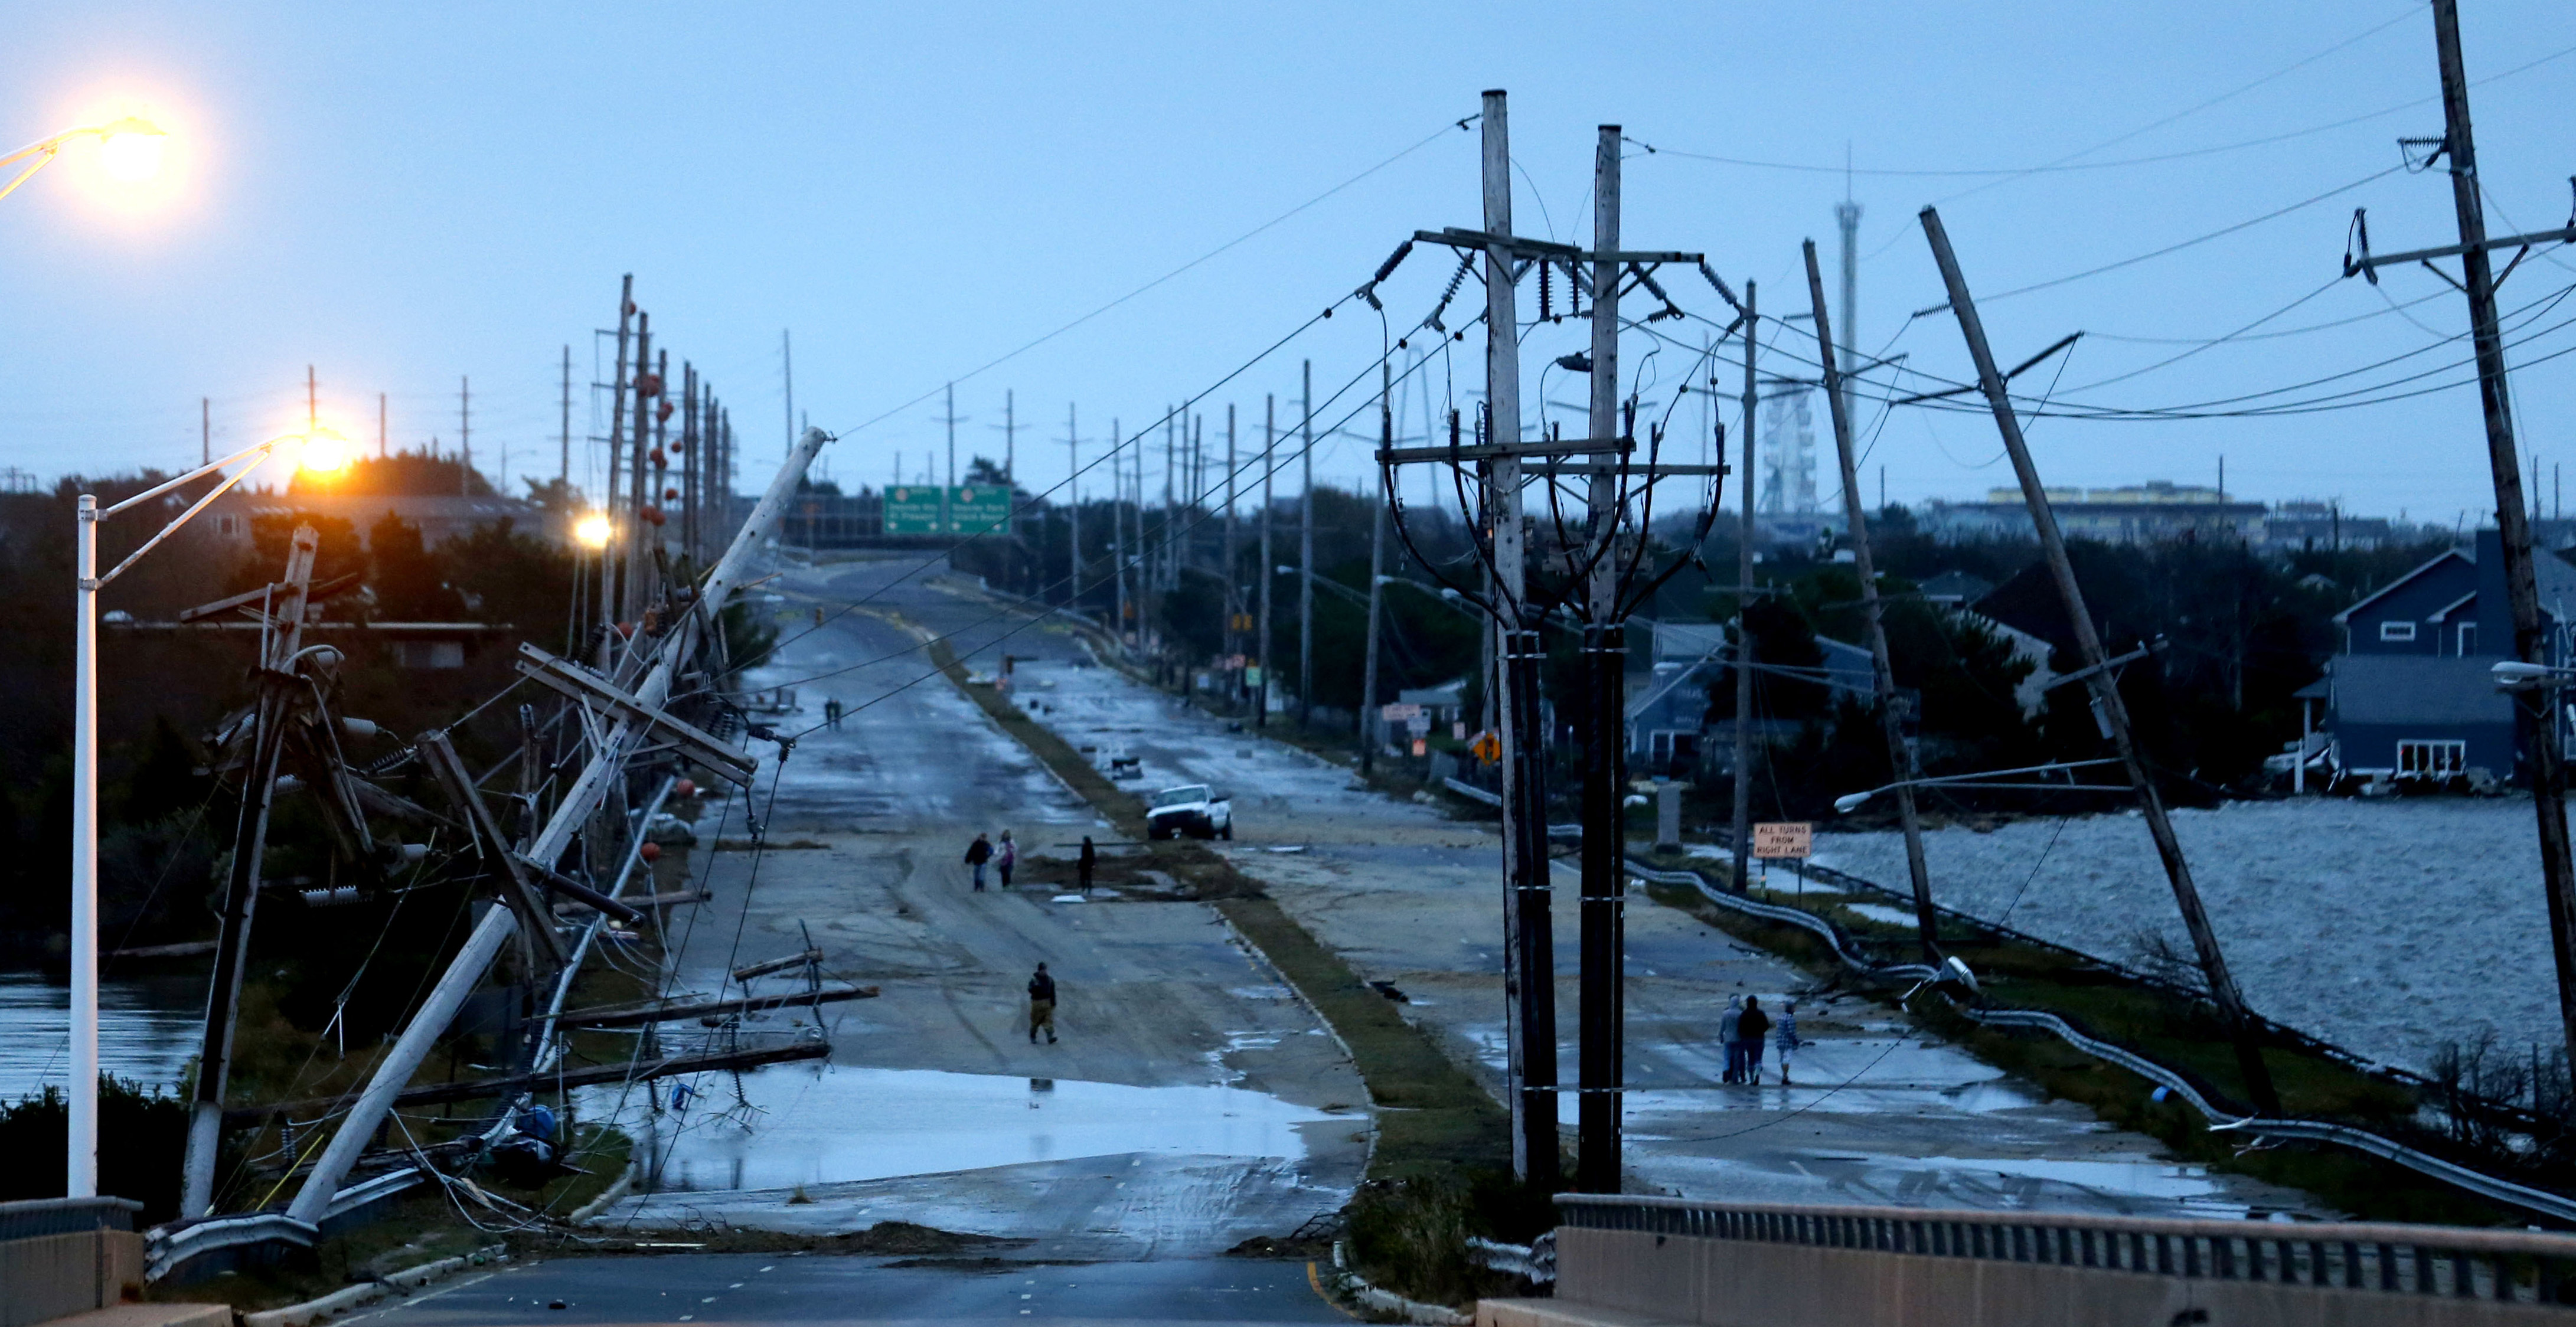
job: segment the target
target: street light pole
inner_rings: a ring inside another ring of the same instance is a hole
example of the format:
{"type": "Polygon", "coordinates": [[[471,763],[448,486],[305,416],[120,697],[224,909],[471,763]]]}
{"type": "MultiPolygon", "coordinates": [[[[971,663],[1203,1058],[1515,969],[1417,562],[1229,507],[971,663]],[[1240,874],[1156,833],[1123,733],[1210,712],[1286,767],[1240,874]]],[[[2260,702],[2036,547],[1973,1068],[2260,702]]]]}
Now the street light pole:
{"type": "Polygon", "coordinates": [[[98,523],[254,455],[267,459],[281,443],[301,438],[316,469],[335,469],[345,462],[345,447],[336,436],[318,429],[306,434],[280,436],[247,448],[101,510],[95,494],[78,494],[76,510],[75,676],[72,753],[70,1073],[66,1143],[66,1197],[97,1197],[98,1123],[98,785],[96,607],[98,592],[257,468],[255,463],[222,481],[103,576],[97,572],[96,544],[98,523]],[[336,448],[325,457],[317,447],[326,439],[336,448]]]}

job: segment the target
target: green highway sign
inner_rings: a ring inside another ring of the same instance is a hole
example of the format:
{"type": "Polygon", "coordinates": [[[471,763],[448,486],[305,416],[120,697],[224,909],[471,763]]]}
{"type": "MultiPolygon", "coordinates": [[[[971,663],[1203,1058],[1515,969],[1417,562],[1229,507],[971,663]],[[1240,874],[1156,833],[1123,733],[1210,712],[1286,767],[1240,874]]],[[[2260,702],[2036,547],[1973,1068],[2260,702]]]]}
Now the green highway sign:
{"type": "Polygon", "coordinates": [[[884,533],[889,536],[908,535],[957,535],[1008,534],[1013,492],[1005,485],[967,485],[944,489],[939,486],[897,486],[884,489],[884,533]],[[943,493],[947,512],[943,521],[943,493]]]}

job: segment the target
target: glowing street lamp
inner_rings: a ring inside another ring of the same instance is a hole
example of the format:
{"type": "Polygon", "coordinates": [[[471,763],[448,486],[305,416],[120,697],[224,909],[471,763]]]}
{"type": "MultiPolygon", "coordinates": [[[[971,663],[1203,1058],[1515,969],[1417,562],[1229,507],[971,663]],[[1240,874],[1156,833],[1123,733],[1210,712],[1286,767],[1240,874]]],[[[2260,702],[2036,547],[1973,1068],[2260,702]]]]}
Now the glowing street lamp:
{"type": "Polygon", "coordinates": [[[285,453],[308,469],[325,472],[346,466],[349,454],[347,440],[326,429],[316,428],[264,441],[101,510],[95,494],[80,493],[77,503],[74,747],[73,751],[70,1062],[66,1195],[75,1198],[96,1197],[98,1146],[98,782],[96,608],[98,592],[273,456],[285,453]],[[103,576],[97,573],[97,524],[253,456],[260,458],[222,481],[103,576]]]}
{"type": "Polygon", "coordinates": [[[594,550],[605,549],[613,533],[613,527],[609,517],[603,512],[594,511],[583,515],[576,521],[573,532],[576,539],[582,546],[594,550]]]}
{"type": "Polygon", "coordinates": [[[167,138],[166,132],[145,119],[130,116],[102,124],[73,128],[0,156],[0,168],[34,159],[0,187],[0,197],[5,197],[54,160],[66,144],[88,136],[100,140],[100,167],[113,178],[130,184],[147,179],[158,172],[167,138]]]}

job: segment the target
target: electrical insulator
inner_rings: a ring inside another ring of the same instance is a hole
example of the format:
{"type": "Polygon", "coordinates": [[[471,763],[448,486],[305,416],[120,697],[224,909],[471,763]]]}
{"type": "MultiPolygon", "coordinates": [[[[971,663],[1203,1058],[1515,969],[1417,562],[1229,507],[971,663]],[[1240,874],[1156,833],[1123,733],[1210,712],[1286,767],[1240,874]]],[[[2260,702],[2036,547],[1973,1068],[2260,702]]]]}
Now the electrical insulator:
{"type": "Polygon", "coordinates": [[[639,374],[636,380],[636,390],[639,397],[650,398],[660,396],[663,388],[662,380],[657,374],[647,371],[639,374]]]}
{"type": "Polygon", "coordinates": [[[675,404],[666,398],[660,401],[657,410],[657,421],[667,421],[675,412],[676,408],[675,404]]]}
{"type": "Polygon", "coordinates": [[[667,458],[663,449],[657,447],[651,450],[649,457],[651,465],[656,469],[666,468],[667,458]]]}
{"type": "Polygon", "coordinates": [[[662,496],[665,501],[677,501],[681,496],[680,491],[676,488],[665,488],[662,496]]]}
{"type": "Polygon", "coordinates": [[[647,504],[641,508],[639,515],[642,520],[657,527],[665,523],[666,518],[661,508],[655,505],[647,504]]]}

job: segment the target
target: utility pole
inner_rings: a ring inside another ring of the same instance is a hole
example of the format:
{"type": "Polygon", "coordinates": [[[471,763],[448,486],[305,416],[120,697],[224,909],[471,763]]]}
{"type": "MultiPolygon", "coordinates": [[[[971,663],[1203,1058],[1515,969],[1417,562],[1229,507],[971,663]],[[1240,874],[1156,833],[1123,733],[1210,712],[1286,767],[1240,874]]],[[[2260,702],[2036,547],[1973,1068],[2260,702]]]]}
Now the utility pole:
{"type": "Polygon", "coordinates": [[[1259,593],[1259,613],[1257,645],[1261,681],[1256,689],[1255,728],[1266,730],[1269,698],[1274,670],[1273,643],[1273,594],[1276,571],[1273,547],[1273,517],[1276,438],[1275,394],[1265,394],[1265,441],[1262,466],[1262,502],[1258,530],[1260,566],[1258,579],[1259,593]]]}
{"type": "MultiPolygon", "coordinates": [[[[793,453],[797,441],[796,428],[796,416],[793,391],[792,348],[789,329],[782,329],[781,337],[782,353],[782,370],[784,390],[784,416],[785,440],[789,453],[793,453]]],[[[943,501],[943,519],[946,513],[943,501]]]]}
{"type": "Polygon", "coordinates": [[[689,559],[693,570],[698,557],[696,511],[696,475],[692,463],[697,450],[699,411],[699,384],[692,364],[684,360],[682,422],[681,438],[676,449],[680,455],[681,539],[683,555],[689,559]]]}
{"type": "Polygon", "coordinates": [[[1739,531],[1735,730],[1733,736],[1733,781],[1731,811],[1732,887],[1739,895],[1749,890],[1752,779],[1750,769],[1754,690],[1755,641],[1750,627],[1757,523],[1755,511],[1756,415],[1759,402],[1756,366],[1759,326],[1756,281],[1747,279],[1744,300],[1745,338],[1743,387],[1740,424],[1742,451],[1740,484],[1741,504],[1739,531]]]}
{"type": "MultiPolygon", "coordinates": [[[[1225,653],[1229,656],[1241,654],[1241,638],[1237,627],[1241,604],[1236,512],[1236,407],[1230,402],[1227,409],[1222,570],[1225,578],[1224,610],[1226,614],[1225,653]]],[[[1236,698],[1240,698],[1240,676],[1237,672],[1236,698]]]]}
{"type": "MultiPolygon", "coordinates": [[[[2054,512],[2027,448],[2003,375],[1994,360],[1981,321],[1936,209],[1926,206],[1919,215],[1947,288],[1948,302],[1959,323],[2021,487],[2045,557],[2058,586],[2097,719],[2108,732],[2138,794],[2140,806],[2196,950],[2210,994],[2232,1038],[2244,1083],[2259,1112],[2278,1113],[2280,1101],[2256,1042],[2255,1027],[2208,920],[2182,849],[2134,736],[2128,712],[2072,568],[2054,512]]],[[[2498,466],[2509,466],[2513,458],[2509,446],[2498,466]]]]}
{"type": "Polygon", "coordinates": [[[318,388],[315,367],[308,363],[308,434],[318,428],[318,388]]]}
{"type": "Polygon", "coordinates": [[[1303,412],[1301,453],[1303,470],[1300,508],[1300,670],[1299,685],[1301,730],[1311,730],[1313,719],[1313,604],[1314,550],[1313,417],[1311,360],[1305,360],[1302,369],[1303,412]]]}
{"type": "Polygon", "coordinates": [[[1174,534],[1177,523],[1178,480],[1177,475],[1179,436],[1177,430],[1186,426],[1179,410],[1167,406],[1166,417],[1166,461],[1163,471],[1165,486],[1162,521],[1157,542],[1161,551],[1154,587],[1167,593],[1178,581],[1174,534]]]}
{"type": "Polygon", "coordinates": [[[383,458],[389,455],[388,405],[388,394],[379,393],[379,457],[383,458]]]}
{"type": "Polygon", "coordinates": [[[559,462],[559,481],[568,491],[569,471],[571,361],[570,348],[567,343],[562,349],[560,457],[559,462]]]}
{"type": "Polygon", "coordinates": [[[1596,558],[1587,580],[1580,676],[1584,689],[1582,824],[1580,855],[1577,1190],[1614,1193],[1620,1188],[1624,967],[1622,905],[1624,901],[1624,625],[1618,618],[1619,467],[1616,450],[1620,438],[1618,348],[1621,221],[1621,127],[1603,124],[1597,130],[1592,315],[1588,403],[1587,530],[1596,558]]]}
{"type": "MultiPolygon", "coordinates": [[[[1491,535],[1497,663],[1504,697],[1495,731],[1502,746],[1501,793],[1505,866],[1507,1093],[1512,1114],[1514,1175],[1534,1193],[1553,1193],[1560,1178],[1551,867],[1547,853],[1539,669],[1544,653],[1538,620],[1525,610],[1526,573],[1520,463],[1520,377],[1515,269],[1517,256],[1506,243],[1486,246],[1484,280],[1487,296],[1487,438],[1495,454],[1484,468],[1485,510],[1494,523],[1491,535]]],[[[1512,236],[1512,205],[1506,93],[1498,88],[1482,94],[1481,172],[1484,230],[1495,237],[1512,236]]]]}
{"type": "Polygon", "coordinates": [[[1122,459],[1125,453],[1124,440],[1119,419],[1113,417],[1110,454],[1112,495],[1110,504],[1114,613],[1113,635],[1124,645],[1129,641],[1128,543],[1127,539],[1125,463],[1122,459]]]}
{"type": "Polygon", "coordinates": [[[211,464],[211,441],[210,398],[201,397],[201,467],[211,464]]]}
{"type": "Polygon", "coordinates": [[[460,377],[460,454],[462,467],[459,496],[470,497],[473,472],[470,441],[470,378],[460,377]]]}
{"type": "Polygon", "coordinates": [[[1006,435],[1005,458],[1003,470],[1005,492],[1015,492],[1015,441],[1016,433],[1015,410],[1015,391],[1006,390],[1006,417],[1003,429],[1006,435]]]}
{"type": "Polygon", "coordinates": [[[946,431],[946,484],[942,490],[940,504],[940,524],[942,533],[954,534],[954,524],[951,503],[957,479],[955,447],[955,427],[959,420],[954,409],[953,381],[946,386],[943,420],[946,431]]]}
{"type": "Polygon", "coordinates": [[[1850,382],[1841,369],[1813,240],[1803,245],[1823,378],[1835,435],[1851,542],[1872,655],[1875,695],[1886,742],[1904,838],[1922,958],[1928,965],[1941,963],[1937,920],[1911,779],[1920,777],[1913,745],[1906,740],[1883,619],[1884,608],[1876,584],[1866,511],[1858,486],[1850,405],[1850,382]]]}
{"type": "Polygon", "coordinates": [[[620,579],[619,612],[612,622],[640,622],[642,599],[640,580],[644,539],[643,522],[645,455],[648,449],[650,404],[662,388],[651,367],[653,362],[648,313],[640,311],[637,316],[633,412],[624,478],[627,491],[622,519],[624,565],[620,579]]]}
{"type": "Polygon", "coordinates": [[[1068,607],[1078,614],[1080,610],[1082,564],[1080,523],[1081,505],[1079,482],[1081,470],[1078,454],[1077,418],[1075,405],[1069,402],[1067,439],[1069,472],[1068,485],[1069,545],[1068,607]]]}
{"type": "MultiPolygon", "coordinates": [[[[1375,753],[1380,743],[1378,706],[1380,649],[1383,590],[1383,546],[1386,523],[1384,474],[1387,468],[1381,464],[1379,490],[1372,508],[1369,585],[1366,613],[1366,638],[1363,685],[1357,715],[1360,744],[1359,768],[1364,777],[1373,771],[1375,753]]],[[[1381,450],[1392,450],[1394,440],[1391,401],[1391,360],[1381,359],[1381,450]]]]}
{"type": "MultiPolygon", "coordinates": [[[[2526,515],[2478,173],[2458,21],[2458,0],[2432,0],[2445,118],[2444,150],[2448,153],[2464,279],[2461,283],[2468,303],[2516,659],[2544,665],[2553,662],[2538,598],[2531,526],[2526,515]]],[[[2565,806],[2568,787],[2557,691],[2544,689],[2515,694],[2515,710],[2536,809],[2542,873],[2559,987],[2559,1003],[2568,1046],[2576,1053],[2576,855],[2572,855],[2565,806]]]]}

